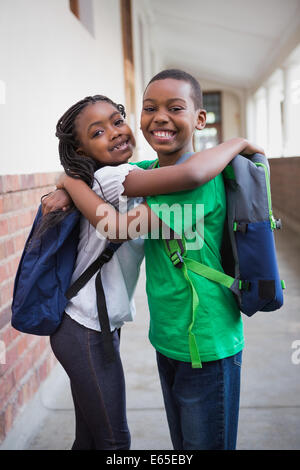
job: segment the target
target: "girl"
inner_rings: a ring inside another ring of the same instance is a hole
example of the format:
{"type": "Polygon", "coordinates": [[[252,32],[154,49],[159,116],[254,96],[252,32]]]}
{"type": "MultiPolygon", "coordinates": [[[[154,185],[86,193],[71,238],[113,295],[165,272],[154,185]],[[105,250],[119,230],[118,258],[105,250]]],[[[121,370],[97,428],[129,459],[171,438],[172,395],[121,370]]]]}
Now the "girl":
{"type": "MultiPolygon", "coordinates": [[[[62,323],[50,339],[53,352],[66,371],[70,379],[76,419],[76,436],[72,449],[98,449],[113,450],[130,448],[130,435],[126,420],[125,387],[123,371],[119,353],[119,330],[125,321],[133,320],[134,312],[133,295],[143,255],[143,246],[141,238],[123,244],[110,261],[103,267],[101,275],[117,360],[109,364],[104,361],[103,345],[98,318],[94,278],[68,303],[62,323]]],[[[99,201],[101,197],[112,205],[104,205],[107,211],[115,217],[113,206],[127,218],[126,213],[140,202],[136,197],[191,189],[204,183],[218,174],[236,154],[249,147],[245,139],[234,139],[214,149],[195,154],[184,164],[145,171],[127,163],[135,145],[134,136],[125,121],[125,108],[101,94],[81,100],[71,107],[58,122],[56,134],[59,139],[60,160],[68,177],[79,179],[93,189],[92,193],[99,201]]],[[[107,245],[107,240],[99,238],[96,231],[86,218],[82,217],[78,253],[72,282],[97,258],[107,245]]],[[[69,200],[60,191],[43,199],[44,217],[42,230],[60,220],[69,210],[50,212],[55,208],[64,206],[68,209],[69,200]]],[[[195,125],[201,128],[205,126],[205,110],[195,125]]],[[[158,218],[151,217],[151,229],[158,227],[158,218]]],[[[136,218],[136,213],[129,213],[129,217],[136,218]]],[[[94,213],[88,218],[93,221],[94,213]]]]}

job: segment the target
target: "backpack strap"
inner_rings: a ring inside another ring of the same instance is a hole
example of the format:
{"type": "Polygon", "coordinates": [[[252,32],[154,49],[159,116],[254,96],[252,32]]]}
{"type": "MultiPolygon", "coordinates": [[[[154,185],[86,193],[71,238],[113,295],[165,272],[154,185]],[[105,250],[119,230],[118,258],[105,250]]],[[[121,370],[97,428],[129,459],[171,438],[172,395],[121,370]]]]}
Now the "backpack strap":
{"type": "Polygon", "coordinates": [[[202,366],[201,360],[195,336],[192,331],[195,322],[197,309],[199,305],[199,298],[197,292],[189,275],[189,271],[190,271],[222,285],[237,293],[242,287],[241,283],[236,279],[224,273],[194,260],[186,257],[186,246],[184,238],[180,239],[174,237],[170,240],[164,240],[165,248],[168,255],[173,265],[177,268],[182,269],[183,275],[190,287],[192,295],[192,320],[188,328],[189,340],[189,349],[193,368],[201,368],[202,366]]]}
{"type": "Polygon", "coordinates": [[[201,360],[195,336],[192,331],[194,324],[196,316],[196,311],[199,304],[199,300],[197,292],[189,276],[187,268],[184,257],[186,253],[186,247],[184,239],[176,239],[174,238],[169,240],[164,239],[165,248],[173,264],[177,268],[182,269],[183,276],[184,276],[190,287],[192,295],[192,320],[189,326],[188,331],[189,349],[193,368],[201,368],[202,366],[201,360]]]}
{"type": "Polygon", "coordinates": [[[113,362],[115,358],[115,352],[113,346],[113,340],[110,328],[110,324],[107,309],[105,295],[101,278],[101,270],[104,264],[110,261],[113,255],[122,244],[123,243],[110,243],[106,248],[99,256],[80,276],[68,289],[65,295],[68,300],[69,300],[78,294],[78,293],[91,278],[97,273],[95,281],[97,305],[97,308],[103,341],[104,354],[106,362],[113,362]]]}

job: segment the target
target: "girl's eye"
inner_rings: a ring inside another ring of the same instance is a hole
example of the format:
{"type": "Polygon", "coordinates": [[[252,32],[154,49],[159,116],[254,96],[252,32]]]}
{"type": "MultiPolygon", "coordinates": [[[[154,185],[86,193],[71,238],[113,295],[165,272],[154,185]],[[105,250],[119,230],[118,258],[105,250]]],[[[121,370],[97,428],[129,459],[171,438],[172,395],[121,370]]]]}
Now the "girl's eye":
{"type": "Polygon", "coordinates": [[[119,126],[123,124],[124,122],[124,120],[122,119],[118,119],[115,123],[116,126],[119,126]]]}
{"type": "Polygon", "coordinates": [[[93,138],[96,137],[97,137],[103,134],[104,131],[102,130],[98,130],[93,134],[93,138]]]}

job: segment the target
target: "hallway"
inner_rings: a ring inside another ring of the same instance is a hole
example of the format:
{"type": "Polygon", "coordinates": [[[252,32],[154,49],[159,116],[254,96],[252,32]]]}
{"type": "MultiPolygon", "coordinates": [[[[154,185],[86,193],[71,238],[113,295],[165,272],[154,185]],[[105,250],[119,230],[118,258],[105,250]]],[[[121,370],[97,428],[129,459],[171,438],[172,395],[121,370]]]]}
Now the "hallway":
{"type": "MultiPolygon", "coordinates": [[[[300,239],[286,227],[276,234],[276,239],[281,277],[286,281],[285,305],[280,311],[267,313],[260,312],[251,318],[244,317],[246,345],[243,360],[241,403],[238,445],[238,450],[295,450],[300,448],[300,364],[292,363],[292,345],[295,340],[300,340],[300,324],[299,315],[300,293],[299,287],[300,269],[300,239]]],[[[126,325],[122,332],[122,353],[127,383],[127,397],[128,419],[132,437],[132,450],[167,450],[172,449],[167,426],[156,368],[154,351],[147,338],[148,310],[146,306],[144,288],[144,271],[143,269],[136,294],[137,314],[135,323],[126,325]]],[[[15,427],[15,436],[25,431],[24,426],[31,422],[33,413],[44,417],[38,430],[34,430],[22,447],[30,450],[69,449],[72,443],[74,428],[74,418],[68,382],[63,371],[56,368],[39,391],[39,399],[31,410],[31,420],[23,416],[23,430],[15,427]]],[[[18,440],[12,434],[10,441],[12,446],[18,448],[18,440]]],[[[8,441],[5,448],[11,448],[8,441]]]]}

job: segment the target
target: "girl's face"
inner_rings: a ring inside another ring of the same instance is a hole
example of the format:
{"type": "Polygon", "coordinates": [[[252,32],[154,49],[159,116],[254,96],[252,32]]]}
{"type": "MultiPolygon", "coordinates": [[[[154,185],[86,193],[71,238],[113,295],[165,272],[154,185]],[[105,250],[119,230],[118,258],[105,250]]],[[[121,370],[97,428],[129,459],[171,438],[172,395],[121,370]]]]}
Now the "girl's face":
{"type": "Polygon", "coordinates": [[[135,144],[135,140],[131,130],[120,113],[114,106],[107,102],[103,101],[86,106],[77,118],[75,123],[77,136],[80,146],[76,151],[84,156],[88,156],[104,164],[119,164],[127,162],[132,155],[135,144]]]}

